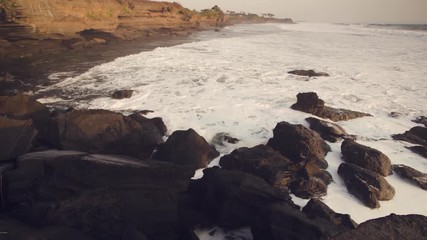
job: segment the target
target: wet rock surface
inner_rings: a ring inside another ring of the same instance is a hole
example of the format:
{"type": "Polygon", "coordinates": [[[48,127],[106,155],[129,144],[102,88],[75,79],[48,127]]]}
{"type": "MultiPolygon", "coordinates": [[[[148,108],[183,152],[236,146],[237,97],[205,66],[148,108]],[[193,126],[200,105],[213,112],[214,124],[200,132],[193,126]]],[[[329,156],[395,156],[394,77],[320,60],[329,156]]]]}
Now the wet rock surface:
{"type": "Polygon", "coordinates": [[[362,203],[371,208],[380,208],[379,200],[390,200],[395,196],[395,191],[393,187],[388,183],[384,177],[377,173],[360,167],[356,165],[352,164],[342,163],[338,169],[338,174],[342,177],[349,192],[359,199],[362,203]]]}
{"type": "Polygon", "coordinates": [[[359,144],[353,140],[346,139],[341,146],[342,157],[344,161],[348,162],[369,170],[373,171],[382,175],[383,176],[387,176],[392,174],[391,161],[386,155],[379,151],[375,149],[359,144]]]}
{"type": "Polygon", "coordinates": [[[346,138],[355,138],[352,136],[348,135],[344,129],[340,126],[334,123],[326,121],[311,117],[305,119],[310,125],[310,129],[314,130],[315,131],[325,140],[331,142],[336,142],[341,139],[346,138]]]}
{"type": "Polygon", "coordinates": [[[317,72],[311,69],[312,70],[294,70],[287,72],[290,74],[302,76],[315,77],[329,77],[329,74],[325,72],[317,72]]]}
{"type": "Polygon", "coordinates": [[[307,92],[303,93],[297,93],[297,102],[291,106],[292,109],[312,114],[322,118],[329,119],[335,122],[338,121],[342,121],[349,120],[366,116],[372,116],[367,113],[360,112],[344,109],[337,109],[330,107],[326,106],[323,100],[319,99],[318,95],[314,92],[307,92]]]}
{"type": "Polygon", "coordinates": [[[134,90],[118,90],[114,92],[113,93],[111,97],[114,99],[123,99],[132,97],[133,91],[134,90]]]}
{"type": "Polygon", "coordinates": [[[405,165],[401,164],[391,166],[393,167],[393,171],[397,173],[402,178],[406,179],[416,185],[425,190],[427,190],[427,174],[421,172],[415,169],[405,165]]]}
{"type": "Polygon", "coordinates": [[[424,227],[427,226],[427,217],[419,215],[398,215],[392,214],[385,217],[369,220],[361,224],[355,229],[344,232],[332,238],[334,240],[349,240],[370,239],[374,240],[391,239],[395,240],[402,239],[425,239],[425,236],[427,236],[427,228],[424,227]]]}
{"type": "Polygon", "coordinates": [[[215,158],[219,156],[219,152],[217,152],[215,148],[208,144],[206,140],[195,132],[193,129],[189,129],[185,131],[175,131],[167,140],[163,145],[159,145],[157,153],[155,154],[155,158],[166,162],[171,162],[178,165],[182,165],[191,166],[196,169],[205,167],[215,158]]]}
{"type": "Polygon", "coordinates": [[[425,127],[418,126],[414,127],[402,134],[398,134],[392,135],[393,139],[398,140],[405,141],[410,143],[422,145],[422,146],[427,147],[427,128],[425,127]]]}

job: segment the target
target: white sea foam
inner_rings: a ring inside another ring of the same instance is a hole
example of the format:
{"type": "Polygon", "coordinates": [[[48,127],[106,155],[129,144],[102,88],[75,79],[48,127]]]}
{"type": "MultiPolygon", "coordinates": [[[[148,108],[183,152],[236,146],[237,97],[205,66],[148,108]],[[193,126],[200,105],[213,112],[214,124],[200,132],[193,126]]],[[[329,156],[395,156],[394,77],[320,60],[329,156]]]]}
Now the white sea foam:
{"type": "MultiPolygon", "coordinates": [[[[427,160],[405,149],[411,144],[391,140],[391,134],[404,132],[417,124],[409,121],[417,116],[427,115],[427,67],[427,34],[420,32],[389,30],[358,25],[344,25],[300,23],[293,25],[270,24],[256,25],[240,25],[226,28],[215,38],[209,39],[202,33],[194,38],[201,41],[145,52],[121,58],[95,67],[80,76],[70,78],[40,91],[45,92],[61,88],[60,96],[68,97],[66,103],[79,108],[101,108],[119,111],[128,111],[148,109],[156,111],[149,117],[159,116],[163,118],[170,131],[192,128],[209,140],[218,132],[227,132],[243,141],[235,145],[228,145],[220,149],[222,154],[227,154],[235,148],[266,143],[272,135],[272,130],[278,122],[283,121],[308,125],[304,120],[309,114],[291,110],[290,106],[296,101],[296,93],[314,90],[328,105],[371,113],[373,116],[339,123],[351,134],[357,134],[360,143],[379,149],[389,156],[392,162],[405,164],[427,173],[427,160]],[[312,79],[286,73],[295,69],[313,69],[328,73],[332,76],[312,79]],[[131,89],[135,91],[131,99],[115,100],[108,96],[116,89],[131,89]],[[92,99],[81,99],[84,94],[105,96],[92,99]],[[388,117],[391,111],[400,113],[398,118],[388,117]]],[[[336,172],[341,161],[340,143],[330,145],[333,151],[326,156],[330,165],[328,169],[335,180],[329,187],[328,194],[323,200],[336,211],[349,214],[358,222],[394,213],[403,214],[413,213],[427,215],[427,193],[394,175],[386,178],[396,188],[396,196],[390,201],[381,202],[381,208],[372,210],[364,206],[346,190],[342,180],[336,172]]],[[[50,103],[59,102],[55,97],[39,100],[50,103]]],[[[302,205],[306,201],[295,200],[302,205]]]]}

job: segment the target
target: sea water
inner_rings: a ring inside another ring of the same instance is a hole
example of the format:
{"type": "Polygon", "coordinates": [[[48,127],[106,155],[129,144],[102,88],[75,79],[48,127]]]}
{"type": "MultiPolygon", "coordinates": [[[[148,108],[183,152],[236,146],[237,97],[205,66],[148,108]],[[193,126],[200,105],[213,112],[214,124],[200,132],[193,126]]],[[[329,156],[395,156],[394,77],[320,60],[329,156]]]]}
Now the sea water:
{"type": "MultiPolygon", "coordinates": [[[[378,149],[387,155],[394,164],[405,164],[427,174],[427,160],[405,148],[412,144],[392,140],[391,135],[404,132],[417,125],[410,120],[422,115],[427,116],[427,30],[419,26],[357,25],[311,23],[292,24],[268,24],[238,25],[225,28],[219,32],[204,32],[193,36],[194,42],[150,51],[128,56],[97,66],[78,76],[64,78],[64,74],[54,75],[58,83],[40,90],[37,94],[44,97],[38,100],[48,104],[72,106],[76,108],[105,109],[127,113],[140,110],[154,110],[148,117],[162,117],[171,133],[176,130],[194,129],[209,141],[216,133],[225,132],[241,140],[238,144],[228,144],[217,149],[224,155],[239,147],[250,147],[260,144],[265,144],[272,135],[272,130],[279,121],[309,125],[303,120],[311,115],[290,109],[299,92],[316,92],[326,105],[369,113],[373,116],[338,123],[350,134],[356,135],[359,143],[378,149]],[[311,69],[329,73],[330,77],[309,78],[286,73],[296,69],[311,69]],[[112,92],[121,89],[135,90],[130,99],[115,100],[110,97],[112,92]],[[389,114],[394,111],[394,118],[389,114]]],[[[337,169],[341,161],[340,143],[330,143],[332,150],[325,158],[329,163],[328,171],[332,174],[334,181],[328,186],[328,194],[322,200],[336,212],[350,214],[357,223],[394,213],[399,214],[418,214],[427,215],[427,192],[401,179],[395,174],[386,178],[396,191],[395,197],[389,201],[382,201],[380,209],[369,209],[347,191],[343,181],[337,174],[337,169]]],[[[302,206],[308,201],[293,197],[296,203],[302,206]]],[[[208,239],[208,234],[202,232],[203,238],[208,239]]],[[[217,158],[210,165],[219,164],[217,158]]],[[[195,177],[200,177],[202,173],[198,171],[195,177]]]]}

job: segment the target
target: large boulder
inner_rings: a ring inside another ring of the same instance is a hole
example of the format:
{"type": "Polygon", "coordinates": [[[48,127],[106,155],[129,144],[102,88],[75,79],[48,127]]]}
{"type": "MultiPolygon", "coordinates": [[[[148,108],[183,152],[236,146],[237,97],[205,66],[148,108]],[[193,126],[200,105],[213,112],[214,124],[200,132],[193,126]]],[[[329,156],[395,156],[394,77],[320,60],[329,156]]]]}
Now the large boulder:
{"type": "Polygon", "coordinates": [[[328,144],[315,132],[299,124],[294,125],[284,121],[277,124],[273,131],[273,138],[269,139],[268,143],[267,145],[271,147],[275,150],[280,152],[284,156],[288,158],[292,161],[296,163],[302,163],[312,159],[319,160],[319,161],[323,160],[327,153],[331,150],[328,144]]]}
{"type": "Polygon", "coordinates": [[[346,138],[351,138],[342,127],[334,123],[318,119],[319,118],[317,118],[310,117],[305,119],[310,125],[310,129],[311,129],[317,132],[321,137],[327,141],[334,142],[336,142],[341,139],[346,138]]]}
{"type": "Polygon", "coordinates": [[[141,158],[149,157],[157,146],[163,142],[162,136],[153,124],[149,126],[140,124],[131,118],[118,113],[105,110],[76,110],[60,114],[53,119],[51,125],[51,134],[50,141],[52,145],[60,149],[67,150],[75,150],[93,153],[113,154],[124,155],[141,158]]]}
{"type": "Polygon", "coordinates": [[[6,117],[0,116],[0,162],[5,161],[11,160],[19,156],[28,152],[33,146],[33,142],[37,134],[37,130],[33,126],[32,120],[20,120],[10,119],[6,117]]]}
{"type": "Polygon", "coordinates": [[[398,240],[402,239],[413,240],[426,239],[427,233],[427,217],[419,215],[398,215],[392,214],[388,216],[376,219],[369,220],[362,223],[355,229],[344,232],[331,239],[336,240],[358,240],[362,239],[381,240],[387,239],[392,240],[398,240]]]}
{"type": "Polygon", "coordinates": [[[427,147],[427,129],[426,127],[416,126],[414,127],[402,134],[396,134],[392,136],[394,140],[399,140],[408,142],[421,145],[425,147],[427,147]]]}
{"type": "Polygon", "coordinates": [[[254,175],[248,174],[240,171],[224,169],[215,167],[205,169],[203,178],[192,182],[188,192],[195,196],[196,200],[192,207],[206,213],[216,225],[228,229],[233,229],[251,225],[255,220],[254,216],[256,215],[260,208],[272,204],[284,205],[288,208],[299,209],[299,207],[293,204],[290,196],[285,192],[272,187],[264,180],[254,175]]]}
{"type": "Polygon", "coordinates": [[[30,96],[23,94],[17,94],[13,96],[0,96],[0,115],[6,116],[9,118],[24,120],[32,119],[34,125],[38,131],[40,139],[46,139],[47,129],[48,124],[50,115],[48,108],[44,105],[34,99],[30,96]]]}
{"type": "Polygon", "coordinates": [[[380,208],[379,200],[390,200],[395,196],[395,191],[393,187],[386,181],[384,177],[377,173],[360,167],[356,165],[352,164],[342,163],[338,169],[338,174],[342,177],[349,192],[352,194],[368,207],[373,208],[380,208]]]}
{"type": "Polygon", "coordinates": [[[329,74],[325,72],[315,72],[315,71],[311,69],[309,70],[294,70],[287,72],[290,74],[302,76],[315,77],[321,77],[319,76],[329,77],[329,74]]]}
{"type": "Polygon", "coordinates": [[[379,151],[375,149],[357,143],[353,140],[349,139],[346,139],[341,146],[342,157],[344,161],[354,164],[366,169],[373,171],[382,175],[383,176],[387,176],[392,174],[391,161],[386,155],[379,151]]]}
{"type": "Polygon", "coordinates": [[[325,106],[323,100],[319,99],[318,95],[314,92],[307,92],[303,93],[297,93],[297,102],[291,106],[292,109],[312,114],[322,118],[328,118],[333,121],[340,121],[353,119],[362,117],[367,116],[371,116],[370,114],[361,112],[353,111],[345,109],[336,109],[331,107],[325,106]]]}
{"type": "Polygon", "coordinates": [[[252,148],[243,147],[235,150],[229,154],[221,157],[219,164],[224,169],[238,170],[261,177],[271,185],[281,189],[286,189],[291,181],[294,179],[296,174],[300,167],[298,166],[275,150],[265,145],[259,145],[252,148]]]}
{"type": "Polygon", "coordinates": [[[311,199],[301,211],[306,214],[310,219],[323,219],[343,230],[353,229],[357,227],[357,223],[351,219],[350,215],[337,213],[335,212],[319,199],[311,199]]]}
{"type": "Polygon", "coordinates": [[[205,139],[198,134],[193,129],[189,129],[185,131],[176,131],[169,137],[165,143],[159,146],[155,158],[162,161],[171,162],[175,164],[180,165],[190,166],[196,169],[205,167],[215,158],[219,156],[219,152],[217,152],[215,148],[209,145],[205,139]]]}
{"type": "Polygon", "coordinates": [[[4,190],[7,198],[7,214],[28,224],[42,228],[56,225],[73,228],[97,239],[142,239],[134,237],[144,235],[148,237],[174,233],[179,223],[177,211],[178,193],[187,190],[190,179],[194,173],[192,169],[167,163],[114,156],[89,154],[81,152],[51,150],[42,152],[31,153],[18,157],[16,169],[4,172],[3,180],[6,182],[4,190]]]}
{"type": "Polygon", "coordinates": [[[421,172],[415,169],[408,166],[401,164],[397,164],[399,165],[393,165],[392,167],[394,172],[395,172],[401,177],[413,183],[421,188],[425,190],[427,190],[427,174],[421,172]]]}

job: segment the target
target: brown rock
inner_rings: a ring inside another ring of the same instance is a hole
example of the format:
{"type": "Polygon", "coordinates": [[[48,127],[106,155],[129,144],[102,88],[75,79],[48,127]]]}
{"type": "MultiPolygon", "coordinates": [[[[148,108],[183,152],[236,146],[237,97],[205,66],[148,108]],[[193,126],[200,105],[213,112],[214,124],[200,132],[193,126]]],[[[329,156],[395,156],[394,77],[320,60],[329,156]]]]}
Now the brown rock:
{"type": "Polygon", "coordinates": [[[324,139],[331,142],[337,142],[339,139],[351,137],[345,131],[341,126],[337,125],[337,124],[311,117],[305,119],[310,125],[310,129],[314,130],[315,131],[324,139]]]}
{"type": "Polygon", "coordinates": [[[235,150],[228,155],[221,157],[220,162],[220,166],[225,169],[238,170],[255,175],[262,178],[271,185],[280,189],[286,189],[299,170],[299,167],[278,152],[267,146],[263,145],[259,145],[252,148],[243,147],[235,150]]]}
{"type": "Polygon", "coordinates": [[[392,214],[388,216],[376,219],[369,220],[362,223],[355,229],[344,232],[331,239],[336,240],[358,240],[362,239],[379,240],[389,239],[390,240],[398,240],[402,239],[413,240],[426,239],[427,233],[427,217],[419,215],[398,215],[392,214]]]}
{"type": "Polygon", "coordinates": [[[275,150],[280,152],[284,156],[296,163],[306,162],[310,159],[323,160],[326,155],[330,150],[329,146],[317,133],[299,124],[295,125],[285,122],[281,122],[276,125],[273,131],[273,138],[269,139],[268,143],[267,145],[271,147],[275,150]]]}
{"type": "Polygon", "coordinates": [[[338,174],[343,178],[349,192],[361,201],[367,206],[371,208],[380,208],[379,200],[389,200],[393,198],[395,193],[394,188],[379,174],[375,172],[365,169],[353,164],[342,163],[338,169],[338,174]]]}
{"type": "Polygon", "coordinates": [[[141,113],[135,113],[128,116],[142,125],[141,126],[145,129],[153,129],[157,128],[161,136],[165,136],[167,132],[167,128],[162,118],[158,117],[152,118],[151,119],[143,116],[141,113]],[[155,128],[152,127],[154,126],[155,128]]]}
{"type": "Polygon", "coordinates": [[[422,189],[427,190],[427,174],[421,172],[415,169],[408,166],[401,164],[397,164],[399,165],[393,165],[393,171],[397,173],[402,178],[406,179],[422,188],[422,189]]]}
{"type": "Polygon", "coordinates": [[[144,158],[150,156],[155,147],[159,144],[163,142],[162,137],[156,127],[152,126],[155,129],[148,129],[143,127],[136,121],[131,118],[118,113],[104,110],[77,110],[58,115],[53,119],[52,128],[51,143],[61,149],[68,150],[77,150],[92,153],[116,154],[144,158]]]}
{"type": "Polygon", "coordinates": [[[133,90],[119,90],[115,91],[112,95],[112,98],[115,99],[119,99],[130,98],[132,96],[133,92],[133,90]]]}
{"type": "Polygon", "coordinates": [[[10,119],[6,117],[0,116],[0,162],[5,161],[11,160],[21,155],[26,153],[33,147],[33,143],[37,134],[37,130],[33,126],[32,120],[20,120],[10,119]]]}
{"type": "Polygon", "coordinates": [[[316,72],[313,70],[292,70],[294,71],[289,71],[288,73],[296,75],[312,77],[321,77],[319,76],[329,77],[329,74],[324,72],[316,72]]]}
{"type": "Polygon", "coordinates": [[[308,113],[318,116],[322,118],[328,118],[333,121],[340,121],[363,117],[366,116],[371,116],[370,114],[354,111],[343,109],[337,109],[330,107],[324,105],[324,101],[318,98],[317,94],[313,92],[308,92],[304,93],[297,93],[297,102],[291,106],[292,109],[297,110],[308,113]]]}
{"type": "Polygon", "coordinates": [[[421,145],[425,147],[427,147],[427,128],[425,127],[418,126],[414,127],[402,134],[398,134],[392,135],[393,139],[398,140],[404,141],[412,143],[421,145]]]}
{"type": "Polygon", "coordinates": [[[357,165],[361,167],[378,173],[384,176],[388,176],[388,175],[392,174],[391,163],[390,159],[385,155],[381,152],[375,149],[357,143],[353,140],[347,139],[341,144],[341,150],[343,157],[342,157],[344,161],[357,165]]]}
{"type": "Polygon", "coordinates": [[[204,138],[199,135],[192,129],[188,129],[187,131],[176,131],[169,137],[165,143],[159,146],[155,158],[162,161],[171,162],[178,165],[192,166],[196,169],[205,167],[215,158],[219,156],[219,152],[216,151],[215,148],[209,145],[204,138]]]}

